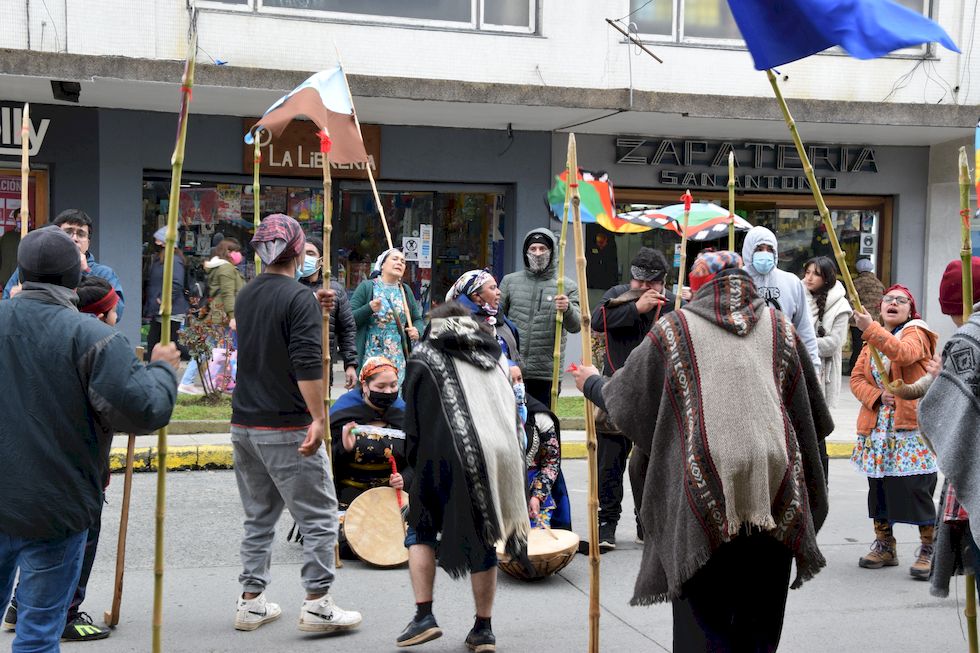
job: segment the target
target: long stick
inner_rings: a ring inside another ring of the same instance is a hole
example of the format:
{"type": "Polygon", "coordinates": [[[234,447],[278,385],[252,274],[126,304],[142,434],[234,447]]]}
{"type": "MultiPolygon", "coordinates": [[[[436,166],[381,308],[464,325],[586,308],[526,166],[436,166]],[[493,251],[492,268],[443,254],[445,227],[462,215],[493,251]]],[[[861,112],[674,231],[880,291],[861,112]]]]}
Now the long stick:
{"type": "Polygon", "coordinates": [[[683,229],[682,233],[680,266],[678,274],[678,284],[677,293],[675,297],[675,310],[679,310],[681,305],[685,276],[687,257],[687,247],[689,218],[691,206],[693,198],[687,189],[682,197],[685,207],[683,215],[683,229]]]}
{"type": "MultiPolygon", "coordinates": [[[[570,180],[574,177],[570,167],[567,167],[567,175],[565,196],[561,231],[559,243],[558,273],[556,295],[564,295],[564,260],[566,245],[566,238],[571,192],[570,180]]],[[[556,309],[555,337],[553,351],[553,366],[550,409],[553,413],[557,413],[560,377],[561,339],[563,327],[563,312],[556,309]]]]}
{"type": "MultiPolygon", "coordinates": [[[[126,462],[120,520],[117,545],[114,588],[111,609],[104,612],[104,621],[107,626],[112,627],[116,626],[119,622],[125,567],[125,557],[128,528],[128,521],[134,465],[135,447],[135,435],[129,433],[127,445],[126,462]]],[[[142,361],[142,356],[138,355],[138,359],[142,361]]]]}
{"type": "Polygon", "coordinates": [[[607,18],[606,22],[626,37],[630,41],[652,57],[661,64],[664,61],[646,47],[643,43],[624,30],[612,20],[607,18]]]}
{"type": "MultiPolygon", "coordinates": [[[[192,26],[192,30],[182,82],[176,142],[172,159],[172,174],[166,235],[165,239],[163,281],[161,304],[161,329],[160,344],[166,346],[171,340],[171,320],[174,252],[176,243],[179,206],[180,183],[184,158],[189,107],[191,100],[195,69],[197,44],[196,26],[192,26]]],[[[157,470],[157,485],[155,531],[153,618],[152,627],[152,653],[160,653],[162,646],[163,578],[164,572],[164,524],[166,501],[167,439],[168,431],[166,426],[159,430],[157,470]]]]}
{"type": "MultiPolygon", "coordinates": [[[[255,130],[254,139],[253,166],[253,189],[252,193],[253,203],[253,233],[257,232],[261,224],[260,207],[260,178],[261,154],[260,146],[261,132],[261,127],[255,130]]],[[[254,257],[255,276],[259,275],[261,271],[261,260],[256,250],[254,257]]]]}
{"type": "MultiPolygon", "coordinates": [[[[847,265],[846,259],[839,243],[829,210],[824,200],[812,166],[807,154],[797,127],[779,87],[776,77],[771,70],[767,70],[767,75],[778,102],[785,121],[791,134],[809,184],[831,244],[841,275],[852,305],[857,312],[864,312],[847,265]]],[[[904,385],[902,380],[891,381],[878,351],[868,343],[869,353],[886,389],[903,398],[902,389],[904,385]]]]}
{"type": "Polygon", "coordinates": [[[22,116],[21,135],[21,202],[20,207],[21,229],[21,239],[27,235],[28,231],[30,209],[29,208],[29,183],[30,131],[29,104],[25,103],[22,116]]]}
{"type": "MultiPolygon", "coordinates": [[[[591,402],[585,399],[586,442],[588,463],[588,493],[590,584],[589,625],[589,653],[599,653],[599,625],[600,563],[598,545],[598,483],[597,460],[597,439],[591,402]]],[[[576,142],[574,134],[569,134],[568,154],[569,170],[568,184],[571,190],[571,202],[574,225],[573,230],[578,284],[580,288],[587,288],[586,267],[583,230],[581,221],[576,142]]],[[[581,331],[583,365],[592,365],[591,329],[583,327],[581,331]]],[[[583,316],[589,314],[589,300],[586,292],[580,298],[583,316]]]]}
{"type": "Polygon", "coordinates": [[[969,653],[978,653],[977,619],[977,602],[976,597],[977,591],[975,574],[968,574],[965,579],[966,591],[966,598],[964,612],[967,622],[967,628],[969,653]]]}
{"type": "Polygon", "coordinates": [[[728,183],[729,203],[729,210],[730,214],[728,247],[729,251],[735,252],[735,183],[734,152],[730,150],[728,159],[729,175],[728,183]]]}

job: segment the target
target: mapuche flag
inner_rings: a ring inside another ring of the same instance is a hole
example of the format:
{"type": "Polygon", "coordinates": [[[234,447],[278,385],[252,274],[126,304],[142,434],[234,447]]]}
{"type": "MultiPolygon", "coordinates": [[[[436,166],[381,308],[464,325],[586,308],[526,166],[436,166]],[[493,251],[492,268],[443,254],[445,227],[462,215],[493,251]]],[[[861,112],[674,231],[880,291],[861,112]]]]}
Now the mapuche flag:
{"type": "Polygon", "coordinates": [[[960,51],[942,27],[921,14],[890,0],[728,0],[733,15],[754,60],[756,69],[765,70],[838,46],[857,59],[870,59],[880,57],[898,49],[937,41],[952,52],[960,51]]]}
{"type": "Polygon", "coordinates": [[[244,139],[247,144],[254,144],[253,132],[259,127],[270,132],[274,138],[280,136],[290,122],[299,117],[309,118],[319,129],[328,131],[331,141],[330,158],[332,162],[342,164],[367,162],[369,160],[357,125],[345,75],[339,65],[331,69],[314,74],[291,92],[275,102],[245,135],[244,139]]]}
{"type": "MultiPolygon", "coordinates": [[[[616,216],[615,209],[615,202],[612,183],[605,172],[591,172],[579,168],[580,219],[582,223],[596,223],[608,230],[617,233],[638,233],[648,231],[652,227],[633,224],[616,216]]],[[[545,201],[554,217],[561,222],[564,212],[564,201],[568,180],[568,169],[555,176],[553,186],[546,196],[545,201]]],[[[573,220],[570,212],[569,221],[573,220]]]]}

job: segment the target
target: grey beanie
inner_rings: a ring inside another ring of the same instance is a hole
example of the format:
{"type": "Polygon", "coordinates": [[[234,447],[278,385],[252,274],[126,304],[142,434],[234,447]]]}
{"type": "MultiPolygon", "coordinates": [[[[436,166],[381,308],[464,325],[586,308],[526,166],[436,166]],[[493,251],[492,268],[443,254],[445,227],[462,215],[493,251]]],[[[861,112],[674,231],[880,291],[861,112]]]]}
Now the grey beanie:
{"type": "Polygon", "coordinates": [[[17,259],[21,281],[27,281],[54,284],[73,289],[77,288],[81,275],[81,266],[80,251],[72,239],[57,226],[48,226],[31,232],[20,242],[17,253],[17,259]]]}
{"type": "Polygon", "coordinates": [[[874,268],[873,262],[870,259],[864,258],[857,260],[856,264],[856,268],[859,273],[868,272],[872,272],[874,268]]]}

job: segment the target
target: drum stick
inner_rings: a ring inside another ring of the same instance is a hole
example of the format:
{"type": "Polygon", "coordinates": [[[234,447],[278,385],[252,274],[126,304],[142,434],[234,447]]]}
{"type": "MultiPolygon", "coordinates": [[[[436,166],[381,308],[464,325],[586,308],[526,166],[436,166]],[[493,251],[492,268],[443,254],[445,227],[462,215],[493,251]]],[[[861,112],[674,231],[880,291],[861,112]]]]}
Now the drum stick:
{"type": "MultiPolygon", "coordinates": [[[[396,488],[396,498],[399,510],[400,518],[403,506],[402,493],[401,489],[396,488]]],[[[396,459],[395,461],[394,455],[389,455],[390,465],[391,463],[392,474],[398,474],[396,459]]],[[[403,533],[407,535],[407,521],[402,518],[401,522],[403,526],[403,533]]]]}

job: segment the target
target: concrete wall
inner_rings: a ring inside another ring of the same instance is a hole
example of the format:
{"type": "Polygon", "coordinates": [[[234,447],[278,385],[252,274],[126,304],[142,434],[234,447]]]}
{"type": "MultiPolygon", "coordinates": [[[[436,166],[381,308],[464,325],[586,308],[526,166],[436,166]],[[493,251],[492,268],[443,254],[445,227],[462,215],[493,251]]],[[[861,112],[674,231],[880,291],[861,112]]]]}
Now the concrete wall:
{"type": "MultiPolygon", "coordinates": [[[[706,44],[659,42],[650,45],[666,62],[662,65],[628,47],[604,19],[625,16],[629,11],[629,1],[540,0],[538,35],[518,35],[460,30],[362,24],[333,20],[322,12],[302,12],[290,16],[276,15],[269,10],[239,12],[215,11],[216,3],[196,2],[203,8],[199,20],[201,59],[211,56],[237,67],[316,71],[336,62],[335,44],[341,49],[350,74],[603,89],[633,88],[650,91],[767,97],[772,93],[764,75],[754,70],[749,53],[736,43],[706,44]],[[629,61],[632,56],[632,84],[629,61]]],[[[790,77],[783,85],[787,97],[919,104],[980,103],[980,49],[967,48],[977,24],[973,9],[962,2],[933,2],[937,20],[971,58],[940,49],[926,62],[902,57],[860,62],[840,55],[820,55],[784,66],[780,71],[790,77]],[[900,89],[900,78],[915,69],[900,89]]],[[[32,50],[173,60],[184,58],[188,17],[183,2],[154,2],[150,0],[103,0],[78,4],[67,0],[47,0],[46,4],[30,3],[30,37],[32,50]]],[[[24,7],[11,2],[0,9],[0,48],[26,48],[29,29],[24,7]]]]}

